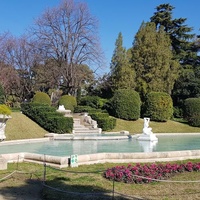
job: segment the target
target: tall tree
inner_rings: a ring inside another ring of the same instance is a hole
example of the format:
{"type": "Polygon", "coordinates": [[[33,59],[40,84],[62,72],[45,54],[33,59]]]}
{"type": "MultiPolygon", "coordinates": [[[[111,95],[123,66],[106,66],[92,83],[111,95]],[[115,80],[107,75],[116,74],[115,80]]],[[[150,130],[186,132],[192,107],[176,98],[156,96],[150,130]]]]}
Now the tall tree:
{"type": "Polygon", "coordinates": [[[39,45],[38,47],[45,56],[47,60],[52,59],[55,61],[56,65],[53,65],[58,72],[61,80],[62,80],[62,84],[65,88],[66,93],[74,95],[78,87],[76,83],[77,83],[79,67],[84,65],[93,66],[93,71],[101,65],[102,59],[102,52],[100,46],[99,40],[97,36],[97,21],[89,12],[87,5],[83,3],[76,2],[72,0],[63,0],[59,6],[52,9],[46,10],[42,16],[36,20],[35,25],[31,30],[35,39],[39,45]]]}
{"type": "Polygon", "coordinates": [[[123,46],[123,40],[122,33],[120,32],[116,41],[115,46],[114,52],[112,58],[110,68],[111,70],[110,75],[112,88],[113,90],[120,89],[134,88],[135,86],[135,73],[133,69],[131,67],[130,63],[128,59],[128,55],[125,48],[123,46]]]}
{"type": "Polygon", "coordinates": [[[137,84],[136,89],[140,94],[143,99],[147,93],[152,91],[159,92],[166,92],[170,94],[173,87],[175,81],[178,75],[178,63],[173,59],[173,55],[171,49],[171,41],[169,37],[165,32],[161,26],[157,32],[155,23],[151,22],[145,23],[143,22],[140,28],[135,37],[132,49],[132,65],[136,72],[136,82],[137,84]]]}
{"type": "Polygon", "coordinates": [[[196,81],[194,69],[197,63],[197,49],[195,48],[195,44],[193,40],[195,35],[190,32],[194,29],[192,27],[188,27],[185,23],[187,19],[185,18],[177,18],[173,19],[172,14],[174,7],[169,4],[162,4],[158,6],[157,5],[156,10],[157,10],[151,18],[151,21],[155,23],[157,28],[163,26],[165,32],[169,35],[172,42],[172,46],[173,52],[174,57],[178,59],[181,66],[180,71],[180,75],[175,84],[172,92],[172,96],[174,101],[174,104],[178,104],[184,100],[184,99],[194,95],[194,94],[191,90],[195,91],[194,88],[199,84],[194,84],[196,81]]]}
{"type": "Polygon", "coordinates": [[[162,4],[156,7],[157,12],[153,13],[155,14],[149,19],[156,24],[156,28],[158,29],[162,26],[164,27],[164,31],[169,35],[172,42],[173,51],[174,55],[178,57],[180,60],[184,61],[184,57],[189,53],[191,53],[191,50],[192,44],[190,40],[194,38],[194,34],[189,33],[194,29],[192,28],[187,26],[185,23],[187,19],[185,18],[181,18],[173,19],[172,16],[172,12],[175,7],[174,7],[169,4],[162,4]]]}

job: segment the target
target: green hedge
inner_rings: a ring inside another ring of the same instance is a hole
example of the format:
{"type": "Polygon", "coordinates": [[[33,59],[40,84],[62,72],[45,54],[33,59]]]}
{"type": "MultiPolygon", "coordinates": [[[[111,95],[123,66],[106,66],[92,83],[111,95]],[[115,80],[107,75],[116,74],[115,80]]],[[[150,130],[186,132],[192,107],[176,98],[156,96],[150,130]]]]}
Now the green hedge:
{"type": "Polygon", "coordinates": [[[71,117],[64,117],[64,115],[62,113],[56,112],[56,108],[45,105],[30,103],[23,103],[22,105],[21,103],[21,108],[22,112],[37,123],[46,130],[50,132],[57,133],[71,133],[73,128],[73,118],[71,117]]]}
{"type": "Polygon", "coordinates": [[[197,127],[200,127],[200,98],[189,98],[185,100],[184,107],[184,119],[186,119],[188,121],[189,125],[197,127]]]}
{"type": "Polygon", "coordinates": [[[98,118],[97,121],[99,127],[102,128],[102,131],[108,131],[114,129],[116,125],[116,118],[112,117],[106,117],[104,118],[98,118]]]}
{"type": "Polygon", "coordinates": [[[73,96],[67,95],[63,95],[59,100],[59,105],[64,105],[65,109],[68,110],[72,110],[70,111],[74,112],[74,108],[77,106],[77,102],[75,97],[73,96]]]}
{"type": "Polygon", "coordinates": [[[147,95],[145,103],[145,108],[144,117],[148,117],[151,118],[152,121],[157,121],[164,122],[172,118],[173,114],[173,103],[170,95],[166,93],[162,92],[151,92],[148,94],[147,95]]]}
{"type": "Polygon", "coordinates": [[[82,97],[80,100],[79,105],[84,106],[89,106],[96,109],[101,109],[104,105],[107,100],[101,98],[97,96],[84,96],[86,97],[82,97]]]}
{"type": "Polygon", "coordinates": [[[121,89],[116,91],[115,91],[114,95],[111,99],[107,107],[109,113],[115,117],[127,120],[137,120],[140,116],[140,111],[141,103],[139,94],[135,91],[130,89],[121,89]]]}

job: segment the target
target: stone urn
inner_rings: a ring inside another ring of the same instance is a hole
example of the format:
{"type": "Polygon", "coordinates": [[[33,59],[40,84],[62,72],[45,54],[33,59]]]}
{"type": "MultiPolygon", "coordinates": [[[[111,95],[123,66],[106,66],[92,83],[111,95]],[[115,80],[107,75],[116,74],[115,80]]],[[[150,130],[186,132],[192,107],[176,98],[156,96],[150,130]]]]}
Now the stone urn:
{"type": "Polygon", "coordinates": [[[5,105],[4,104],[0,104],[0,141],[2,141],[6,139],[5,133],[5,129],[7,120],[11,118],[10,113],[11,115],[11,112],[9,108],[5,105]]]}
{"type": "Polygon", "coordinates": [[[5,129],[7,120],[11,118],[11,116],[7,116],[7,115],[0,114],[0,141],[2,141],[6,139],[5,133],[5,129]]]}

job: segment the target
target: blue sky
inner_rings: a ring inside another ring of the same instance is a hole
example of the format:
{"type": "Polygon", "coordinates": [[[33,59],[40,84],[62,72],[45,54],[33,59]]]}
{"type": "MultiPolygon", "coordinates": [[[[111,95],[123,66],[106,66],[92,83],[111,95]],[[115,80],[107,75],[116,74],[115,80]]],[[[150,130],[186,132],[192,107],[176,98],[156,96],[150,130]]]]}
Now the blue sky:
{"type": "MultiPolygon", "coordinates": [[[[123,38],[123,43],[125,48],[131,48],[134,37],[140,26],[143,21],[147,22],[154,13],[156,6],[165,3],[169,3],[175,7],[173,13],[173,17],[176,18],[182,17],[187,19],[186,24],[189,26],[194,28],[194,33],[200,34],[200,13],[199,15],[200,1],[198,0],[130,0],[79,0],[87,3],[90,11],[99,21],[99,34],[102,48],[105,54],[106,62],[106,67],[105,71],[109,71],[109,66],[115,45],[116,40],[119,32],[122,32],[123,38]]],[[[46,8],[51,7],[57,6],[60,2],[60,0],[0,0],[0,34],[6,31],[10,31],[13,35],[18,36],[22,35],[28,27],[32,25],[35,19],[43,13],[46,8]]]]}

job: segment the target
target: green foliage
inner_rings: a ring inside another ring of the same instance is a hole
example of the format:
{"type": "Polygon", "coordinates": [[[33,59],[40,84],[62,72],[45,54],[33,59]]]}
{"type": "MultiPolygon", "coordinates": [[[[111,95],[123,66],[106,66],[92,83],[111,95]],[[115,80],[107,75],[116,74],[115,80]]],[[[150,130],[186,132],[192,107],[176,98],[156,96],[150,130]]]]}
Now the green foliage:
{"type": "Polygon", "coordinates": [[[186,119],[188,121],[189,125],[193,126],[200,127],[200,98],[189,98],[185,100],[184,109],[184,119],[186,119]]]}
{"type": "Polygon", "coordinates": [[[77,106],[77,102],[75,97],[73,96],[67,95],[63,95],[59,100],[59,105],[64,105],[65,109],[70,110],[73,112],[74,112],[74,108],[77,106]]]}
{"type": "Polygon", "coordinates": [[[173,57],[179,61],[180,69],[180,75],[176,78],[175,84],[173,88],[172,95],[173,101],[175,106],[182,107],[185,99],[193,97],[199,97],[200,93],[199,80],[199,66],[199,60],[198,62],[199,57],[197,52],[199,51],[199,47],[197,47],[199,41],[195,41],[195,36],[192,32],[193,28],[188,26],[186,23],[187,18],[173,18],[173,11],[175,8],[168,3],[166,4],[162,4],[156,7],[156,11],[152,17],[151,16],[151,21],[156,24],[157,29],[162,26],[169,37],[170,36],[173,55],[173,57]]]}
{"type": "Polygon", "coordinates": [[[82,113],[87,112],[88,113],[92,112],[96,112],[97,109],[93,108],[89,106],[76,106],[74,109],[74,113],[82,113]]]}
{"type": "Polygon", "coordinates": [[[135,73],[131,66],[129,62],[128,55],[125,48],[123,46],[123,42],[122,33],[120,32],[116,41],[115,46],[114,54],[113,54],[110,68],[111,70],[111,78],[110,76],[112,90],[114,91],[118,89],[125,89],[129,88],[130,89],[135,87],[135,73]]]}
{"type": "Polygon", "coordinates": [[[114,95],[110,101],[109,104],[108,112],[112,115],[116,117],[121,119],[132,120],[137,120],[140,116],[140,109],[141,103],[139,95],[136,91],[129,89],[120,89],[115,92],[114,95]]]}
{"type": "Polygon", "coordinates": [[[46,130],[50,132],[57,133],[71,133],[73,128],[73,118],[69,117],[64,117],[63,114],[56,112],[56,108],[48,106],[48,105],[41,104],[27,103],[23,103],[22,105],[21,103],[21,108],[22,112],[37,123],[46,130]]]}
{"type": "Polygon", "coordinates": [[[5,102],[5,96],[3,88],[1,84],[0,85],[0,104],[4,104],[5,102]]]}
{"type": "Polygon", "coordinates": [[[0,114],[6,115],[10,115],[11,113],[11,111],[9,107],[4,104],[0,104],[0,114]]]}
{"type": "Polygon", "coordinates": [[[167,93],[161,92],[151,92],[147,95],[145,103],[145,109],[144,117],[150,117],[152,121],[157,121],[164,122],[170,119],[172,119],[171,118],[173,114],[173,105],[171,97],[167,93]]]}
{"type": "Polygon", "coordinates": [[[51,105],[51,100],[49,96],[47,96],[49,95],[43,92],[36,92],[36,93],[33,97],[32,102],[35,103],[44,104],[51,105]]]}
{"type": "Polygon", "coordinates": [[[116,125],[116,118],[112,117],[106,117],[104,118],[98,118],[97,121],[99,127],[102,128],[102,131],[108,131],[114,129],[116,125]]]}
{"type": "Polygon", "coordinates": [[[171,49],[171,41],[169,37],[163,29],[162,26],[157,32],[155,23],[143,23],[135,37],[132,49],[132,66],[136,73],[136,89],[140,94],[142,98],[148,93],[152,91],[161,92],[166,92],[170,94],[172,89],[173,89],[174,83],[178,76],[178,71],[179,65],[177,61],[173,59],[173,55],[171,49]]]}
{"type": "Polygon", "coordinates": [[[176,118],[182,118],[183,116],[183,109],[180,107],[176,107],[176,105],[173,109],[173,116],[176,118]]]}
{"type": "Polygon", "coordinates": [[[97,96],[85,96],[84,98],[83,96],[80,100],[80,105],[83,106],[89,106],[96,109],[101,108],[104,106],[106,100],[103,99],[97,96]]]}
{"type": "Polygon", "coordinates": [[[93,120],[97,121],[98,126],[100,129],[101,127],[103,131],[108,131],[114,129],[116,125],[116,118],[109,116],[110,115],[106,112],[102,112],[98,110],[97,109],[95,113],[95,111],[91,112],[89,112],[89,114],[93,120]]]}

